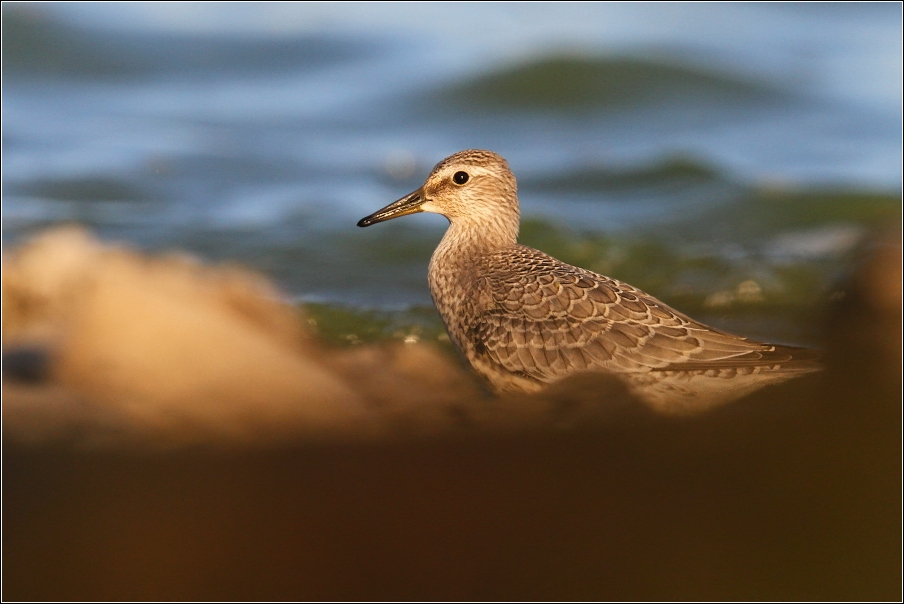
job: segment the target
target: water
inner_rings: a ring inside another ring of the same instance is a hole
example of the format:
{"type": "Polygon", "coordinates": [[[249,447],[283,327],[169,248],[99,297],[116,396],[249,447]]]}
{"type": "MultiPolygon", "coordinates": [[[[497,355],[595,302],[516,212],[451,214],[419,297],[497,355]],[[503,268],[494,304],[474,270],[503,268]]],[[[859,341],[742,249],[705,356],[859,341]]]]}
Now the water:
{"type": "Polygon", "coordinates": [[[807,308],[828,295],[856,249],[881,226],[900,222],[901,158],[901,10],[899,5],[545,5],[153,4],[136,6],[95,4],[3,5],[3,242],[8,246],[56,222],[81,222],[105,238],[152,250],[180,248],[208,259],[244,262],[270,274],[291,298],[383,310],[427,305],[426,262],[446,223],[441,217],[423,215],[361,231],[354,222],[417,187],[435,162],[463,148],[489,148],[507,157],[520,181],[526,242],[643,287],[686,310],[720,315],[761,313],[762,308],[807,308]],[[737,295],[740,284],[753,280],[765,295],[745,301],[737,295]]]}

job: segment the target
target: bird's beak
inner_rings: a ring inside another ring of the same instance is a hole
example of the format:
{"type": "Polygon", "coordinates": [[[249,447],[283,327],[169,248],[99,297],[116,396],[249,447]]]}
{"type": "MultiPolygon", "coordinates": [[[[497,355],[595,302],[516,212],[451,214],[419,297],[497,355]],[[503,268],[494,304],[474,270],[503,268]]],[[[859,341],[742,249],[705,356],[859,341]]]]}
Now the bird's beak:
{"type": "Polygon", "coordinates": [[[360,227],[366,227],[381,222],[402,216],[423,211],[421,207],[426,201],[422,188],[392,203],[372,214],[360,220],[356,225],[360,227]]]}

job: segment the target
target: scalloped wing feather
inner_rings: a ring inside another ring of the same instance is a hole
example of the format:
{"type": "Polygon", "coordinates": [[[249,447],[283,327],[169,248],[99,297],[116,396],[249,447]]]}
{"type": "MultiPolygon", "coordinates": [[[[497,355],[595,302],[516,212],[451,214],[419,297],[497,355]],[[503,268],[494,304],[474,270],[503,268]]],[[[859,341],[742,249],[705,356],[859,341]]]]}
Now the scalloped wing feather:
{"type": "Polygon", "coordinates": [[[552,382],[579,371],[600,370],[621,373],[647,373],[657,371],[702,371],[731,368],[785,369],[792,372],[811,371],[816,368],[812,353],[804,349],[763,344],[716,330],[693,320],[632,286],[562,262],[527,246],[517,246],[486,257],[477,283],[479,304],[469,314],[464,333],[474,347],[506,370],[542,382],[552,382]]]}

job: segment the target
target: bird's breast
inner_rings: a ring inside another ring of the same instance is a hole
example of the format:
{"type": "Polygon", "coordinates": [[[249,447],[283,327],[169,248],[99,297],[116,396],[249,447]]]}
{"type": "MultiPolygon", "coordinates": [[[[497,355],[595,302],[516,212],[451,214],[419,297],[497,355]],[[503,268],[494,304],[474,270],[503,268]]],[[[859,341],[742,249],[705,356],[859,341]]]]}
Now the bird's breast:
{"type": "Polygon", "coordinates": [[[466,336],[467,326],[479,319],[481,289],[480,258],[471,258],[462,262],[460,258],[452,259],[435,256],[431,261],[428,273],[428,280],[433,301],[454,344],[467,355],[467,340],[466,336]]]}

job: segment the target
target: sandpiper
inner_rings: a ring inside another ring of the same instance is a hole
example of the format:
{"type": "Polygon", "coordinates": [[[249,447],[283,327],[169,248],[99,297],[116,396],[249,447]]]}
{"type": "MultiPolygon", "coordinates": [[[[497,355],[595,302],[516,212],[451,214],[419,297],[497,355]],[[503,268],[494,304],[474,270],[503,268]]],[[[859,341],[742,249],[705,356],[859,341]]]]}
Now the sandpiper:
{"type": "Polygon", "coordinates": [[[435,166],[421,188],[357,222],[362,227],[417,212],[433,212],[445,216],[451,224],[430,260],[428,276],[432,297],[451,339],[479,373],[486,377],[495,392],[535,392],[552,383],[579,372],[606,372],[620,377],[634,394],[663,413],[695,412],[738,397],[768,385],[820,369],[812,350],[762,343],[726,333],[698,322],[626,283],[565,263],[535,249],[517,243],[520,215],[516,180],[504,158],[485,150],[464,150],[445,159],[435,166]]]}

